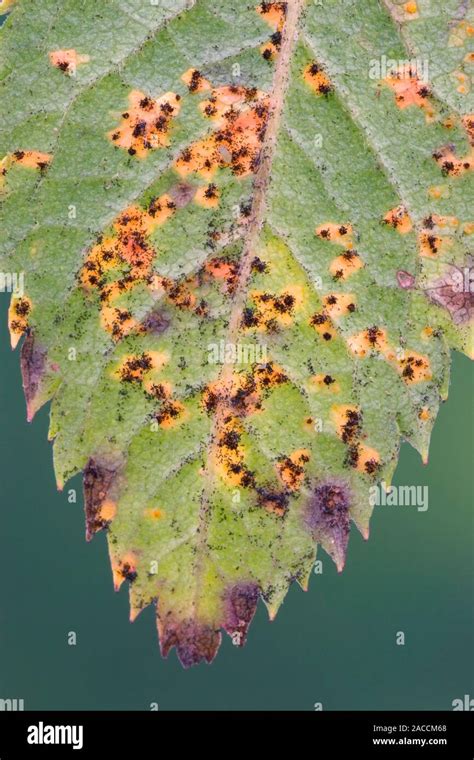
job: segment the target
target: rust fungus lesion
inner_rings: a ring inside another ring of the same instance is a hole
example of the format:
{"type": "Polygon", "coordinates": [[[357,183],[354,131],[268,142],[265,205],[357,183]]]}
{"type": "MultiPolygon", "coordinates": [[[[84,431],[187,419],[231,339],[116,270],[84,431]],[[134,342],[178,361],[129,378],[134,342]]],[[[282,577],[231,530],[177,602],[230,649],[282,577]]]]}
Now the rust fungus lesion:
{"type": "Polygon", "coordinates": [[[170,133],[173,119],[177,117],[180,111],[180,102],[181,96],[173,92],[168,92],[156,99],[149,96],[138,90],[133,90],[128,97],[128,109],[122,113],[122,119],[118,127],[110,131],[107,136],[115,146],[128,151],[130,155],[139,158],[144,158],[153,150],[166,147],[170,144],[170,133]]]}
{"type": "Polygon", "coordinates": [[[327,95],[333,90],[330,78],[321,65],[315,61],[311,61],[305,68],[303,72],[303,79],[312,91],[318,96],[327,95]]]}
{"type": "Polygon", "coordinates": [[[147,332],[159,329],[159,325],[148,324],[146,319],[138,322],[120,300],[140,285],[145,286],[155,300],[162,297],[177,308],[185,310],[193,309],[197,315],[204,316],[208,313],[205,302],[198,301],[194,293],[198,284],[197,278],[192,276],[181,281],[176,281],[154,273],[153,266],[159,251],[152,245],[150,237],[155,229],[164,224],[176,213],[178,206],[171,194],[165,193],[158,197],[153,197],[145,208],[134,204],[121,212],[112,224],[108,235],[100,236],[97,241],[90,249],[78,275],[79,281],[86,292],[98,292],[100,304],[100,317],[103,328],[110,333],[116,342],[131,332],[147,332]]]}
{"type": "Polygon", "coordinates": [[[216,131],[185,148],[174,164],[175,171],[183,178],[196,173],[210,182],[218,169],[230,169],[234,176],[245,177],[255,173],[258,169],[269,113],[269,96],[257,89],[234,85],[212,88],[209,98],[201,102],[199,106],[204,117],[212,121],[216,131]]]}
{"type": "Polygon", "coordinates": [[[333,323],[327,312],[323,311],[319,311],[312,315],[309,321],[309,323],[324,341],[328,342],[336,337],[337,333],[333,323]]]}
{"type": "Polygon", "coordinates": [[[382,80],[382,84],[391,89],[394,94],[397,107],[402,110],[412,106],[418,107],[423,110],[427,121],[432,121],[434,117],[434,109],[430,100],[431,92],[431,88],[428,82],[420,75],[414,62],[408,62],[399,65],[390,71],[386,77],[382,80]]]}
{"type": "Polygon", "coordinates": [[[325,314],[326,313],[332,321],[336,321],[342,317],[350,314],[356,311],[356,299],[354,294],[342,292],[338,292],[325,295],[322,300],[325,314]]]}
{"type": "Polygon", "coordinates": [[[468,172],[472,171],[474,164],[474,149],[472,149],[464,156],[458,156],[456,147],[452,143],[442,146],[433,152],[433,157],[440,168],[443,176],[448,177],[453,177],[457,178],[468,172]]]}
{"type": "Polygon", "coordinates": [[[401,234],[404,235],[408,233],[414,228],[409,214],[405,205],[401,204],[389,210],[385,215],[382,220],[386,225],[391,227],[401,234]]]}
{"type": "Polygon", "coordinates": [[[362,416],[358,406],[351,404],[338,404],[331,407],[331,418],[337,435],[347,447],[345,460],[347,464],[360,472],[370,475],[374,475],[380,467],[380,456],[377,450],[369,446],[363,441],[362,416]]]}
{"type": "Polygon", "coordinates": [[[8,315],[8,324],[10,335],[12,349],[16,347],[22,336],[27,331],[29,324],[29,320],[32,309],[32,302],[30,298],[24,296],[20,297],[13,297],[11,300],[8,315]]]}
{"type": "Polygon", "coordinates": [[[305,474],[305,468],[310,459],[310,452],[306,449],[300,449],[293,452],[288,456],[282,456],[277,462],[276,467],[280,480],[287,490],[293,492],[299,490],[304,482],[305,474]]]}
{"type": "Polygon", "coordinates": [[[80,54],[74,49],[60,49],[58,50],[50,51],[48,55],[51,65],[57,68],[64,73],[70,76],[74,76],[78,66],[88,63],[90,60],[90,56],[85,54],[80,54]]]}
{"type": "Polygon", "coordinates": [[[52,154],[35,150],[26,150],[18,149],[4,156],[0,162],[0,191],[4,187],[6,174],[11,167],[17,165],[27,169],[37,170],[41,173],[47,169],[53,158],[52,154]]]}
{"type": "Polygon", "coordinates": [[[290,327],[294,322],[295,314],[301,307],[304,301],[304,295],[301,287],[297,285],[289,285],[279,295],[259,290],[251,291],[250,295],[254,306],[249,306],[244,309],[242,321],[242,327],[248,329],[255,329],[266,332],[273,332],[279,329],[290,327]]]}
{"type": "Polygon", "coordinates": [[[268,61],[273,61],[277,56],[281,48],[283,31],[285,26],[287,11],[287,2],[262,2],[256,8],[257,12],[268,24],[272,30],[272,34],[269,40],[261,45],[260,51],[264,59],[268,61]]]}
{"type": "Polygon", "coordinates": [[[341,280],[343,281],[348,279],[356,273],[360,269],[364,267],[364,263],[356,250],[348,249],[346,251],[332,260],[329,266],[329,272],[336,281],[341,280]]]}
{"type": "Polygon", "coordinates": [[[326,222],[318,226],[315,231],[316,236],[322,240],[330,242],[334,244],[343,246],[350,250],[353,248],[353,229],[351,224],[347,223],[340,224],[332,222],[326,222]]]}
{"type": "Polygon", "coordinates": [[[186,84],[190,93],[199,93],[211,90],[211,86],[209,82],[197,68],[190,68],[181,76],[181,80],[186,84]]]}

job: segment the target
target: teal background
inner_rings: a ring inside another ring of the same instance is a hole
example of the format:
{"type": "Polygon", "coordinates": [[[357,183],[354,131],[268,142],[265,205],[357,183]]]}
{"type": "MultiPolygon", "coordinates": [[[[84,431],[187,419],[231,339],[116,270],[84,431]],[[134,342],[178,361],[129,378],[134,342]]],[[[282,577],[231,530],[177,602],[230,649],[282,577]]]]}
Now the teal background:
{"type": "Polygon", "coordinates": [[[51,448],[47,441],[48,409],[43,409],[31,425],[26,423],[18,354],[10,351],[6,325],[7,295],[1,295],[0,356],[0,474],[1,480],[0,547],[2,582],[0,597],[0,698],[24,698],[25,709],[148,710],[153,701],[163,710],[312,710],[319,701],[325,710],[410,710],[451,709],[452,700],[473,693],[473,484],[473,367],[467,358],[454,353],[450,399],[443,405],[433,434],[429,465],[424,467],[417,453],[404,443],[394,484],[429,485],[429,511],[418,513],[414,507],[377,507],[368,543],[353,529],[345,572],[339,576],[322,550],[323,574],[312,577],[307,594],[294,585],[274,622],[269,624],[264,606],[260,605],[244,649],[236,649],[226,635],[215,663],[183,671],[173,651],[165,662],[159,654],[153,609],[146,609],[132,626],[128,620],[127,584],[114,594],[104,533],[85,543],[81,480],[77,476],[61,494],[56,491],[53,474],[51,448]],[[77,504],[67,503],[67,488],[77,489],[77,504]],[[77,633],[77,646],[66,643],[69,630],[77,633]],[[405,646],[395,645],[397,631],[405,632],[405,646]]]}

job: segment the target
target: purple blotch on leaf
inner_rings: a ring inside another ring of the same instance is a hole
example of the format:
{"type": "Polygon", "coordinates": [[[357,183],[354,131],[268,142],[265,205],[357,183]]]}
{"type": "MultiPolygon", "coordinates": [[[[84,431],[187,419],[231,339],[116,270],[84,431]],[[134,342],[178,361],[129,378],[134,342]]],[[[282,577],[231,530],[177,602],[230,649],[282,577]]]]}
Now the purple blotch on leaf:
{"type": "Polygon", "coordinates": [[[40,385],[45,373],[46,357],[46,350],[38,344],[32,332],[28,331],[22,346],[20,360],[23,385],[27,407],[27,419],[29,423],[32,420],[36,411],[34,407],[35,401],[40,385]]]}
{"type": "Polygon", "coordinates": [[[258,585],[251,582],[240,582],[229,589],[226,594],[225,601],[226,610],[224,628],[232,637],[235,644],[242,647],[245,643],[247,631],[255,613],[260,593],[258,585]]]}
{"type": "Polygon", "coordinates": [[[163,621],[158,616],[158,624],[161,653],[166,658],[171,648],[175,647],[180,661],[185,669],[204,661],[211,663],[220,647],[221,635],[219,631],[208,625],[191,619],[179,621],[174,621],[169,618],[163,621]]]}
{"type": "Polygon", "coordinates": [[[344,568],[350,529],[350,517],[349,510],[351,502],[350,490],[345,482],[336,478],[332,478],[315,485],[306,508],[304,519],[305,524],[312,534],[314,539],[328,552],[334,561],[339,572],[344,568]]]}

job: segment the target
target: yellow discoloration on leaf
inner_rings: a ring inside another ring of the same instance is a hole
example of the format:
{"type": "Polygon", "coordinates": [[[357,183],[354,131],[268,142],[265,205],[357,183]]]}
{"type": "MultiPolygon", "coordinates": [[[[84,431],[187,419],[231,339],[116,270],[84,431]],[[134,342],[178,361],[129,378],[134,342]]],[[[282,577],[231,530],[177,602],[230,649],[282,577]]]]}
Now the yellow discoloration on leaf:
{"type": "Polygon", "coordinates": [[[449,198],[450,194],[450,190],[448,185],[436,185],[438,186],[433,186],[428,189],[428,193],[429,197],[436,200],[444,198],[449,198]]]}
{"type": "Polygon", "coordinates": [[[398,231],[402,235],[406,234],[411,231],[413,227],[411,219],[405,206],[402,204],[387,212],[383,219],[384,222],[398,231]]]}
{"type": "Polygon", "coordinates": [[[116,514],[117,510],[117,506],[116,502],[110,499],[107,499],[101,504],[98,516],[100,520],[107,523],[113,520],[116,514]]]}
{"type": "Polygon", "coordinates": [[[328,341],[334,338],[337,334],[333,324],[327,313],[323,312],[318,312],[312,316],[309,323],[324,340],[328,341]]]}
{"type": "Polygon", "coordinates": [[[372,351],[380,352],[386,356],[391,356],[393,352],[388,342],[386,330],[377,327],[373,327],[356,334],[348,338],[347,343],[349,348],[354,355],[362,358],[372,351]]]}
{"type": "Polygon", "coordinates": [[[431,418],[431,414],[429,408],[425,406],[420,410],[418,414],[418,418],[422,421],[427,421],[431,418]]]}
{"type": "Polygon", "coordinates": [[[122,115],[122,120],[119,126],[108,133],[108,138],[118,147],[128,151],[130,155],[143,158],[152,150],[168,146],[170,142],[169,137],[172,121],[180,112],[179,96],[172,92],[168,92],[156,100],[149,97],[142,92],[134,89],[128,96],[128,109],[122,115]]]}
{"type": "Polygon", "coordinates": [[[357,459],[356,470],[362,473],[372,474],[376,471],[380,463],[380,455],[377,450],[363,443],[359,443],[357,446],[357,459]]]}
{"type": "Polygon", "coordinates": [[[419,253],[422,257],[435,259],[438,255],[452,244],[452,239],[448,236],[442,236],[434,234],[432,230],[428,229],[429,230],[424,230],[419,233],[418,238],[419,253]]]}
{"type": "Polygon", "coordinates": [[[322,391],[327,393],[336,394],[340,392],[340,386],[334,377],[329,374],[318,374],[310,377],[310,387],[318,391],[322,391]]]}
{"type": "Polygon", "coordinates": [[[150,507],[145,510],[144,516],[154,521],[164,519],[166,515],[165,511],[159,508],[154,507],[150,507]]]}
{"type": "Polygon", "coordinates": [[[330,415],[337,435],[346,442],[348,442],[357,436],[359,431],[359,419],[360,411],[358,406],[351,404],[338,404],[331,407],[330,415]]]}

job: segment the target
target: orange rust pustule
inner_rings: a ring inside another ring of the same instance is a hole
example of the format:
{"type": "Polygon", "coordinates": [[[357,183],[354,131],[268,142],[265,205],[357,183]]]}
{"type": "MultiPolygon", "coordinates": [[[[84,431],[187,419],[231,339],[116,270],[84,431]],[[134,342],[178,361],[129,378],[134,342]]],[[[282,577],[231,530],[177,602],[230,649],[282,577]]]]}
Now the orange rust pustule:
{"type": "Polygon", "coordinates": [[[351,224],[339,224],[332,222],[327,222],[318,226],[315,231],[316,236],[324,240],[335,244],[345,246],[349,250],[353,247],[352,239],[353,229],[351,224]]]}
{"type": "Polygon", "coordinates": [[[80,54],[74,49],[65,49],[61,50],[50,51],[48,55],[51,65],[57,68],[64,73],[71,75],[74,75],[79,65],[89,62],[90,58],[89,56],[80,54]]]}
{"type": "Polygon", "coordinates": [[[258,328],[271,333],[281,327],[287,327],[291,325],[293,321],[294,312],[297,305],[297,301],[295,295],[288,289],[280,294],[276,295],[262,291],[255,291],[251,294],[255,306],[245,308],[241,325],[245,328],[258,328]]]}
{"type": "Polygon", "coordinates": [[[262,406],[263,399],[276,387],[288,381],[287,377],[279,366],[271,362],[264,364],[255,365],[251,372],[238,374],[233,376],[230,388],[224,386],[218,382],[206,387],[203,393],[203,405],[207,412],[211,414],[216,412],[220,408],[228,409],[231,416],[236,417],[244,417],[259,411],[262,406]]]}
{"type": "Polygon", "coordinates": [[[211,178],[219,168],[229,168],[235,176],[246,177],[257,171],[269,113],[269,99],[267,95],[254,89],[234,86],[216,88],[212,90],[209,100],[201,102],[201,109],[204,115],[217,123],[217,130],[208,136],[192,144],[182,152],[174,166],[178,174],[184,177],[196,172],[207,179],[211,178]]]}
{"type": "Polygon", "coordinates": [[[12,298],[8,313],[8,323],[12,347],[15,348],[23,334],[24,334],[28,327],[30,314],[32,309],[32,303],[30,299],[24,296],[20,298],[12,298]]]}
{"type": "Polygon", "coordinates": [[[441,168],[441,173],[445,176],[459,177],[468,171],[472,171],[474,164],[474,150],[471,150],[470,153],[463,157],[457,157],[455,146],[449,144],[438,149],[433,153],[433,157],[441,168]]]}
{"type": "Polygon", "coordinates": [[[390,210],[389,210],[383,218],[383,222],[397,230],[400,234],[404,235],[411,231],[413,226],[406,207],[402,204],[390,210]]]}
{"type": "Polygon", "coordinates": [[[122,120],[119,126],[108,133],[108,137],[117,147],[127,150],[130,155],[143,158],[152,150],[169,145],[169,136],[172,119],[178,115],[180,110],[180,96],[172,92],[168,92],[156,100],[134,89],[128,96],[128,109],[122,113],[122,120]]]}
{"type": "Polygon", "coordinates": [[[333,259],[329,267],[329,270],[335,280],[346,280],[354,274],[360,269],[364,267],[364,264],[357,252],[354,250],[349,249],[334,259],[333,259]]]}
{"type": "Polygon", "coordinates": [[[273,30],[273,33],[268,42],[264,43],[260,48],[262,56],[267,60],[271,61],[277,56],[281,48],[282,36],[285,24],[287,12],[287,2],[262,2],[256,9],[259,14],[264,18],[273,30]]]}
{"type": "Polygon", "coordinates": [[[328,341],[332,340],[337,334],[333,323],[327,312],[321,311],[314,314],[310,319],[309,323],[322,338],[323,340],[328,341]]]}
{"type": "Polygon", "coordinates": [[[462,119],[462,124],[466,132],[470,145],[474,147],[474,114],[466,114],[462,119]]]}
{"type": "Polygon", "coordinates": [[[303,72],[303,78],[306,83],[316,95],[328,95],[332,90],[332,85],[328,76],[320,64],[316,62],[312,62],[306,66],[303,72]]]}
{"type": "Polygon", "coordinates": [[[430,86],[418,76],[416,68],[408,64],[400,66],[397,70],[391,72],[382,82],[394,92],[396,104],[401,110],[411,106],[416,106],[424,110],[427,118],[431,119],[433,116],[433,109],[429,99],[431,92],[430,86]]]}
{"type": "Polygon", "coordinates": [[[245,463],[245,450],[241,443],[242,428],[239,419],[230,415],[225,419],[216,443],[214,455],[215,459],[215,465],[218,471],[228,484],[237,487],[251,488],[255,487],[255,477],[253,472],[251,472],[245,463]]]}
{"type": "Polygon", "coordinates": [[[234,292],[237,284],[239,269],[239,263],[226,256],[212,258],[206,262],[204,270],[206,275],[217,281],[222,283],[224,292],[231,294],[234,292]]]}
{"type": "Polygon", "coordinates": [[[295,451],[291,455],[283,457],[279,460],[276,466],[280,479],[288,491],[298,491],[303,483],[305,475],[305,465],[310,461],[310,452],[304,449],[295,451]]]}

